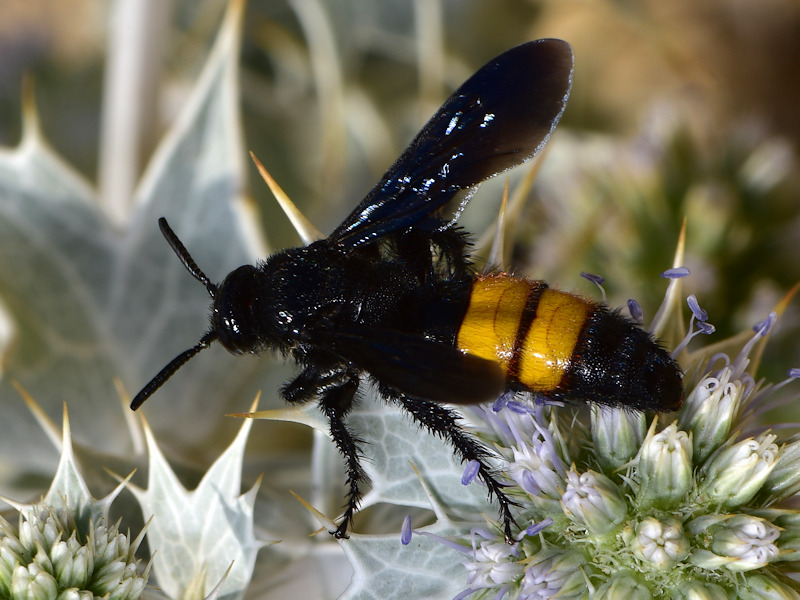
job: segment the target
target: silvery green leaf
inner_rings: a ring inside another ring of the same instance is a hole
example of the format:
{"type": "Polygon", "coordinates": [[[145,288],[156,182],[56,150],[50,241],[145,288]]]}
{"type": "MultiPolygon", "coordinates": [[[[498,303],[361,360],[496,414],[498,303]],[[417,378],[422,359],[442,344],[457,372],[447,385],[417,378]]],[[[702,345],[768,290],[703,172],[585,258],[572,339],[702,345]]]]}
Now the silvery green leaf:
{"type": "MultiPolygon", "coordinates": [[[[464,487],[460,480],[465,466],[454,457],[452,447],[441,439],[424,431],[402,410],[384,402],[373,394],[367,394],[348,417],[348,425],[355,435],[364,441],[361,449],[364,455],[363,465],[373,484],[361,502],[362,509],[378,504],[385,504],[398,507],[394,513],[397,523],[382,526],[399,531],[407,507],[428,509],[432,506],[422,481],[429,487],[438,500],[447,507],[448,514],[462,517],[477,524],[486,523],[481,514],[496,516],[496,507],[488,501],[486,490],[477,480],[464,487]]],[[[266,418],[288,420],[311,426],[325,435],[315,436],[315,452],[325,467],[314,471],[315,507],[333,519],[339,516],[337,512],[344,502],[345,484],[344,463],[327,434],[327,424],[320,417],[319,407],[313,403],[269,412],[260,416],[266,418]]]]}
{"type": "Polygon", "coordinates": [[[245,446],[252,424],[252,420],[245,420],[236,438],[208,471],[196,489],[190,492],[182,486],[158,447],[149,428],[145,430],[150,459],[147,491],[134,486],[130,487],[139,502],[145,519],[153,518],[146,531],[150,551],[154,554],[153,571],[158,585],[170,598],[205,597],[222,581],[218,594],[218,598],[241,598],[250,581],[257,553],[264,543],[255,539],[253,531],[253,510],[257,486],[240,496],[242,464],[245,446]]]}
{"type": "MultiPolygon", "coordinates": [[[[345,600],[400,600],[410,598],[452,598],[467,587],[465,583],[465,571],[461,563],[465,556],[432,537],[416,534],[407,546],[402,545],[397,536],[355,536],[343,546],[355,572],[350,586],[340,599],[345,600]]],[[[432,526],[424,530],[442,536],[455,534],[454,529],[432,526]]]]}
{"type": "MultiPolygon", "coordinates": [[[[121,231],[113,228],[102,211],[94,189],[48,147],[40,131],[34,109],[29,103],[22,142],[17,148],[0,151],[0,310],[4,310],[13,327],[12,337],[0,349],[0,399],[4,413],[0,423],[0,453],[10,474],[53,469],[53,455],[9,381],[16,380],[52,415],[58,414],[64,401],[70,406],[76,443],[115,456],[129,455],[130,441],[125,422],[126,410],[112,381],[118,376],[132,395],[177,353],[194,344],[207,327],[208,297],[202,286],[192,279],[164,241],[155,221],[164,215],[210,277],[219,281],[232,269],[264,252],[245,233],[248,216],[240,197],[243,184],[243,151],[237,102],[237,68],[239,45],[239,19],[231,10],[194,91],[149,164],[135,195],[133,216],[121,231]]],[[[161,402],[150,402],[146,409],[156,430],[169,429],[177,446],[213,437],[229,404],[241,411],[243,396],[249,402],[270,361],[235,359],[216,346],[193,360],[160,392],[161,402]]]]}
{"type": "MultiPolygon", "coordinates": [[[[484,512],[496,517],[497,508],[488,502],[486,489],[477,479],[465,487],[460,480],[467,463],[461,463],[454,457],[452,445],[422,429],[405,412],[393,405],[388,405],[370,394],[352,414],[348,424],[366,441],[364,465],[373,483],[373,488],[364,498],[363,506],[385,503],[407,507],[430,508],[430,501],[419,479],[428,485],[436,496],[447,507],[449,515],[466,515],[480,523],[484,522],[479,515],[484,512]]],[[[397,532],[405,514],[398,511],[397,532]]]]}

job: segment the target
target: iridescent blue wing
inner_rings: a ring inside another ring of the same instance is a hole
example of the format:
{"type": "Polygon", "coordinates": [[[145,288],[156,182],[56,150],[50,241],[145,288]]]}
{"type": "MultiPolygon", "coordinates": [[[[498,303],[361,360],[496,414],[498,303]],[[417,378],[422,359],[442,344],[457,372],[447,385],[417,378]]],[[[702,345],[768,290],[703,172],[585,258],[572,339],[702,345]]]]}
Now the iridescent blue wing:
{"type": "Polygon", "coordinates": [[[570,44],[558,39],[543,39],[520,45],[505,52],[486,64],[455,91],[429,121],[380,181],[327,240],[347,250],[368,243],[389,233],[410,228],[443,206],[459,192],[470,189],[486,179],[529,160],[544,146],[562,114],[571,88],[573,57],[570,44]]]}

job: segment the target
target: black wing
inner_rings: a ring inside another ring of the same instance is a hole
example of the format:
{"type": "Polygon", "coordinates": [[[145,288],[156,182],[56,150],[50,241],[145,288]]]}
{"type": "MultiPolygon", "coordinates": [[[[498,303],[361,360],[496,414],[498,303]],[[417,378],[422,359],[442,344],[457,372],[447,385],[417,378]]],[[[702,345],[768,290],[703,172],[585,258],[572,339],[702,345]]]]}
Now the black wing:
{"type": "Polygon", "coordinates": [[[545,144],[561,116],[571,88],[573,57],[570,45],[562,40],[544,39],[520,45],[507,51],[486,64],[451,95],[367,196],[333,233],[328,240],[344,248],[352,248],[393,232],[410,227],[441,207],[460,191],[469,189],[486,179],[532,158],[545,144]]]}
{"type": "Polygon", "coordinates": [[[453,347],[417,336],[392,330],[382,330],[363,327],[355,327],[347,332],[331,332],[328,346],[337,353],[385,384],[408,396],[440,403],[475,404],[495,400],[505,389],[505,376],[499,364],[473,355],[462,353],[453,347]]]}

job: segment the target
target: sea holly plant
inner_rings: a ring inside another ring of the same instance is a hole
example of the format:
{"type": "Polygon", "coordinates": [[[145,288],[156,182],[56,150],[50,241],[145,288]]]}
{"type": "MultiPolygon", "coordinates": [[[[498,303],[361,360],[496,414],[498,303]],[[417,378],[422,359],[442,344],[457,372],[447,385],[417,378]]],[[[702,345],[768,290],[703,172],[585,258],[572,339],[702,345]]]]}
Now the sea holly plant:
{"type": "MultiPolygon", "coordinates": [[[[349,421],[366,441],[372,482],[349,540],[336,541],[324,531],[340,513],[344,490],[341,460],[315,407],[279,409],[277,390],[284,377],[271,377],[276,360],[230,357],[220,348],[210,349],[185,366],[144,408],[154,433],[146,429],[147,463],[140,425],[132,421],[112,382],[118,376],[131,394],[207,327],[207,297],[161,239],[155,220],[165,215],[204,271],[217,282],[233,268],[267,254],[249,235],[254,222],[241,199],[246,149],[239,132],[237,68],[242,3],[234,3],[192,94],[148,165],[125,220],[112,227],[93,188],[47,146],[31,101],[27,103],[20,146],[0,153],[0,305],[13,333],[1,336],[0,486],[5,494],[56,470],[52,455],[10,382],[18,380],[54,415],[66,401],[73,416],[74,451],[83,471],[34,506],[12,503],[20,512],[3,525],[4,596],[81,598],[109,593],[109,578],[98,588],[88,569],[77,572],[91,552],[101,554],[124,596],[303,598],[497,598],[663,596],[670,590],[687,597],[796,597],[794,584],[783,576],[795,570],[798,517],[784,504],[799,490],[796,441],[755,427],[775,388],[755,385],[748,364],[768,328],[762,325],[752,347],[726,352],[732,359],[680,355],[687,372],[687,401],[677,418],[595,408],[585,423],[568,408],[539,404],[532,398],[506,398],[484,411],[465,413],[465,419],[498,455],[497,463],[519,503],[517,545],[505,544],[493,520],[497,510],[475,479],[472,465],[458,465],[446,443],[424,433],[373,394],[365,393],[349,421]],[[298,428],[280,429],[275,423],[247,422],[254,434],[246,451],[242,432],[225,452],[232,424],[223,414],[244,411],[258,387],[271,417],[301,423],[315,430],[311,458],[297,451],[298,428]],[[80,481],[112,486],[106,467],[125,474],[139,466],[130,489],[142,506],[125,511],[125,491],[110,494],[123,520],[111,523],[80,481]],[[136,560],[127,522],[150,522],[136,560]],[[290,488],[320,511],[314,522],[289,493],[290,488]],[[178,484],[173,471],[200,485],[178,484]]],[[[675,283],[669,283],[671,315],[678,314],[675,283]]]]}
{"type": "MultiPolygon", "coordinates": [[[[505,545],[495,523],[472,528],[468,536],[435,536],[443,544],[462,553],[467,579],[458,597],[531,599],[550,598],[800,598],[800,585],[792,576],[800,568],[796,526],[800,520],[793,501],[800,482],[797,455],[798,439],[757,425],[753,418],[776,405],[777,390],[800,376],[800,369],[791,369],[787,380],[773,387],[754,380],[750,365],[777,320],[773,313],[754,327],[746,343],[732,356],[719,352],[709,357],[700,351],[689,357],[685,404],[674,418],[650,417],[618,407],[591,406],[591,422],[584,423],[559,407],[510,399],[476,411],[477,426],[501,454],[512,494],[521,507],[518,521],[524,528],[514,546],[505,545]]],[[[688,300],[694,317],[706,324],[708,319],[694,298],[688,300]]],[[[706,332],[714,329],[707,324],[699,329],[706,332]]],[[[423,529],[417,534],[433,537],[423,529]]]]}
{"type": "Polygon", "coordinates": [[[117,600],[135,600],[141,597],[147,583],[150,566],[142,569],[136,553],[144,535],[144,531],[134,539],[119,530],[120,523],[112,521],[109,514],[111,505],[125,486],[121,484],[111,493],[98,501],[92,497],[75,461],[66,406],[64,412],[60,462],[48,492],[35,504],[24,504],[2,498],[19,512],[18,526],[0,516],[0,597],[12,599],[39,598],[77,599],[99,597],[117,600]]]}
{"type": "Polygon", "coordinates": [[[253,421],[245,421],[233,442],[209,469],[195,490],[187,491],[181,484],[158,447],[151,431],[145,422],[145,431],[149,457],[148,487],[145,491],[137,486],[130,486],[140,505],[145,518],[151,518],[147,535],[149,545],[158,550],[153,559],[153,567],[161,590],[170,598],[203,598],[207,595],[223,598],[240,598],[250,582],[257,552],[265,544],[255,539],[253,525],[253,508],[258,487],[258,482],[245,494],[239,495],[244,449],[253,421]]]}
{"type": "MultiPolygon", "coordinates": [[[[179,262],[174,260],[157,227],[158,216],[167,216],[209,272],[219,276],[265,252],[245,234],[246,208],[242,199],[244,154],[240,131],[236,79],[242,3],[233,4],[192,94],[151,159],[130,202],[130,214],[125,224],[112,226],[93,187],[50,148],[42,133],[30,87],[26,96],[22,138],[17,148],[0,150],[0,306],[12,332],[3,345],[1,392],[4,412],[0,424],[0,454],[15,457],[15,468],[32,470],[52,468],[52,460],[28,434],[34,426],[10,381],[19,381],[49,414],[57,414],[64,399],[70,403],[75,441],[115,457],[130,454],[127,410],[123,411],[114,382],[117,377],[132,394],[179,349],[180,340],[193,338],[207,323],[207,304],[179,262]]],[[[223,351],[218,356],[202,357],[188,366],[182,386],[172,394],[171,402],[147,407],[154,430],[169,429],[172,441],[184,449],[218,434],[223,419],[208,419],[195,408],[198,397],[222,414],[232,401],[233,389],[252,391],[235,405],[240,411],[248,405],[269,369],[255,361],[234,360],[223,351]],[[185,427],[171,426],[178,419],[185,427]]],[[[205,456],[210,460],[225,445],[220,443],[205,456]]]]}
{"type": "MultiPolygon", "coordinates": [[[[218,280],[237,266],[267,253],[249,240],[245,206],[239,199],[245,153],[239,134],[236,69],[242,3],[235,3],[222,28],[192,95],[154,155],[135,194],[128,221],[112,228],[92,187],[46,144],[29,90],[20,146],[0,152],[0,294],[4,325],[11,323],[11,335],[2,335],[0,447],[2,492],[9,497],[29,497],[31,484],[55,468],[45,437],[37,428],[11,382],[19,381],[50,415],[66,401],[72,414],[75,453],[91,486],[111,486],[108,469],[125,474],[140,466],[132,481],[138,485],[147,465],[141,431],[113,383],[118,376],[129,393],[134,391],[207,326],[207,300],[203,290],[185,272],[157,231],[156,218],[165,214],[205,271],[218,280]]],[[[308,541],[307,535],[313,528],[287,489],[294,488],[314,500],[327,499],[335,516],[343,493],[341,463],[329,440],[318,436],[312,461],[297,455],[297,428],[277,442],[248,457],[248,479],[253,483],[261,472],[267,476],[253,507],[252,492],[240,499],[230,481],[240,465],[206,479],[199,477],[195,465],[212,463],[226,443],[224,413],[246,409],[255,388],[264,388],[265,404],[275,401],[280,380],[268,380],[273,361],[231,357],[218,347],[193,361],[144,408],[158,440],[168,440],[171,463],[184,466],[181,475],[229,493],[230,503],[208,513],[175,485],[171,497],[155,502],[165,488],[157,485],[137,493],[144,508],[124,513],[122,525],[152,518],[153,536],[146,539],[147,551],[166,560],[155,562],[148,594],[192,592],[203,598],[222,577],[216,567],[232,568],[223,585],[236,581],[236,589],[218,588],[232,598],[254,588],[260,597],[330,597],[347,588],[353,569],[339,546],[327,533],[308,541]],[[240,545],[192,543],[205,533],[228,530],[233,509],[240,511],[232,537],[240,545]],[[170,569],[194,578],[203,564],[215,565],[198,587],[171,577],[170,569]],[[251,571],[258,544],[253,539],[283,540],[261,550],[255,570],[251,571]],[[249,511],[254,511],[263,535],[247,534],[249,511]],[[195,560],[197,552],[209,549],[219,554],[195,560]],[[168,534],[172,524],[181,529],[180,541],[168,534]]],[[[370,440],[380,455],[381,474],[365,505],[401,507],[396,520],[368,510],[359,521],[361,532],[398,530],[408,506],[430,507],[410,464],[417,465],[422,475],[460,513],[491,510],[481,490],[470,487],[465,495],[449,448],[435,439],[419,445],[420,433],[398,413],[364,397],[364,410],[354,415],[353,424],[377,434],[370,440]]],[[[431,555],[442,556],[441,548],[431,544],[426,555],[396,549],[395,535],[361,536],[392,570],[400,598],[422,571],[424,588],[437,580],[440,589],[452,589],[453,577],[443,576],[442,561],[423,564],[431,555]],[[402,554],[406,566],[401,570],[389,557],[402,554]]],[[[372,590],[385,572],[366,560],[351,590],[372,590]]],[[[21,592],[37,598],[36,579],[21,592]]],[[[461,568],[457,561],[449,563],[451,572],[461,568]]],[[[158,479],[169,483],[165,468],[158,479]]]]}

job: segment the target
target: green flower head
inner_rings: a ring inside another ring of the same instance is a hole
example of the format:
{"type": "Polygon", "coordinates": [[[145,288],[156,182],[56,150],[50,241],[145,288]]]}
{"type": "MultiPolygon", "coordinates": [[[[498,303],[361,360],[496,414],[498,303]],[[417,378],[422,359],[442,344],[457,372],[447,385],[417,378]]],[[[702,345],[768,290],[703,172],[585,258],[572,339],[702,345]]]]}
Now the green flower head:
{"type": "Polygon", "coordinates": [[[140,598],[148,580],[139,574],[134,554],[135,548],[124,534],[119,532],[116,525],[108,526],[102,518],[96,523],[90,521],[88,529],[77,525],[73,514],[68,508],[51,506],[44,503],[21,509],[17,529],[4,519],[0,519],[0,598],[55,599],[61,600],[103,598],[124,600],[140,598]]]}
{"type": "MultiPolygon", "coordinates": [[[[771,394],[780,386],[760,387],[747,370],[754,346],[768,334],[777,317],[773,314],[754,327],[755,333],[733,360],[721,353],[700,367],[690,364],[689,373],[702,373],[694,382],[686,375],[686,401],[672,422],[655,416],[648,425],[644,414],[621,408],[591,406],[591,423],[585,424],[561,407],[539,402],[530,403],[505,396],[492,407],[475,409],[484,438],[491,442],[505,461],[510,494],[521,507],[516,521],[526,527],[510,547],[495,527],[473,529],[467,547],[461,539],[447,542],[465,555],[466,587],[456,598],[506,598],[510,600],[532,600],[542,598],[800,598],[800,585],[789,577],[799,566],[800,513],[783,503],[800,488],[800,442],[781,440],[777,434],[752,426],[753,415],[768,408],[771,394]]],[[[714,331],[695,298],[689,297],[693,323],[680,351],[694,334],[714,331]]],[[[800,375],[793,369],[787,382],[800,375]]]]}

